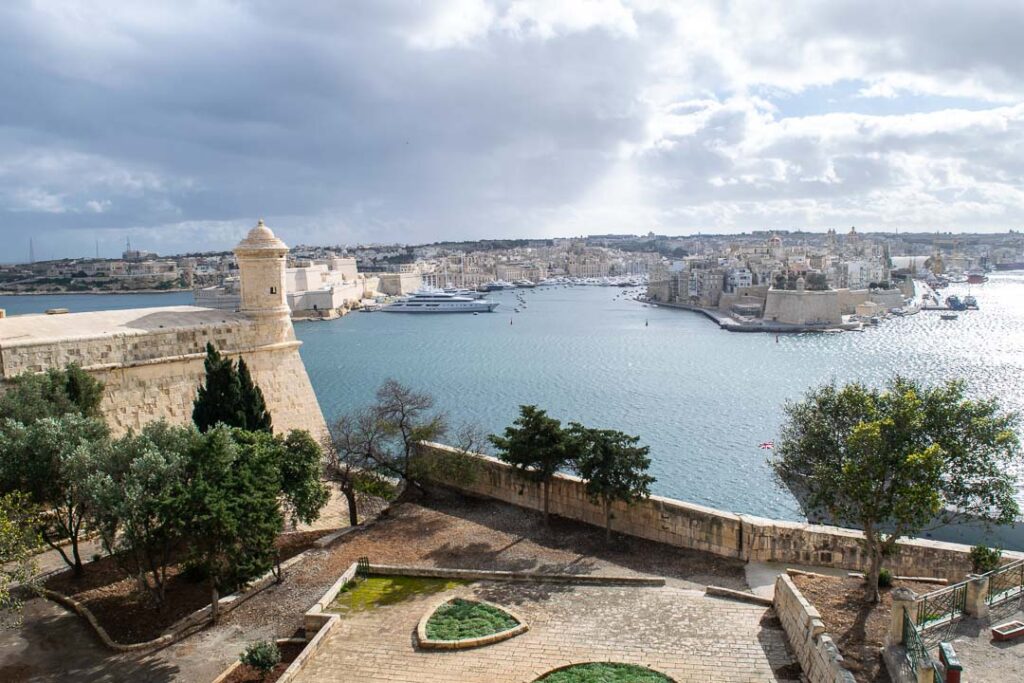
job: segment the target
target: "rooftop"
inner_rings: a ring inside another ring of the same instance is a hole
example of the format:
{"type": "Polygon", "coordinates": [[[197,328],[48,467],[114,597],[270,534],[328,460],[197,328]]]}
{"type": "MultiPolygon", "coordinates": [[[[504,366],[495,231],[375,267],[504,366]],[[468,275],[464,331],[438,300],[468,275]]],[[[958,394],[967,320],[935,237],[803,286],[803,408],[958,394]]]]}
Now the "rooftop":
{"type": "Polygon", "coordinates": [[[161,329],[181,329],[201,327],[228,322],[238,322],[249,320],[244,314],[193,306],[158,307],[49,315],[45,314],[22,315],[0,318],[0,348],[72,339],[86,339],[110,336],[142,334],[161,329]]]}

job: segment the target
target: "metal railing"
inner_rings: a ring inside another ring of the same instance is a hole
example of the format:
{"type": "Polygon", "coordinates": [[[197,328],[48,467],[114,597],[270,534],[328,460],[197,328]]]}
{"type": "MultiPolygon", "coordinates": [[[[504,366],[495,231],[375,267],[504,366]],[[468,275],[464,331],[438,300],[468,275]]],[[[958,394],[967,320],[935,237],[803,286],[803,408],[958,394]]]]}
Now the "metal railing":
{"type": "Polygon", "coordinates": [[[906,651],[909,664],[915,674],[917,674],[920,668],[930,662],[930,658],[919,631],[918,628],[911,619],[905,609],[903,616],[903,629],[902,638],[904,647],[906,651]]]}
{"type": "Polygon", "coordinates": [[[986,601],[990,606],[999,604],[1011,599],[1024,597],[1024,559],[1005,565],[984,575],[989,579],[986,601]]]}
{"type": "Polygon", "coordinates": [[[916,624],[919,629],[923,631],[936,627],[949,624],[966,614],[967,582],[962,582],[920,596],[916,624]]]}

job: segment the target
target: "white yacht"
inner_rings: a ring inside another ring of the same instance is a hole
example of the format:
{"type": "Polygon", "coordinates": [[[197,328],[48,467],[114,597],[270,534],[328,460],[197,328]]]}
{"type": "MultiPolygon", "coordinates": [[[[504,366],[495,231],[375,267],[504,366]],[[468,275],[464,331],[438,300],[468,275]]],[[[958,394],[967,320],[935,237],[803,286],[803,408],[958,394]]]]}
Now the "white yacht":
{"type": "Polygon", "coordinates": [[[438,290],[419,290],[409,297],[405,297],[385,306],[381,310],[385,312],[424,313],[466,313],[489,312],[498,307],[499,303],[483,299],[476,299],[438,290]]]}

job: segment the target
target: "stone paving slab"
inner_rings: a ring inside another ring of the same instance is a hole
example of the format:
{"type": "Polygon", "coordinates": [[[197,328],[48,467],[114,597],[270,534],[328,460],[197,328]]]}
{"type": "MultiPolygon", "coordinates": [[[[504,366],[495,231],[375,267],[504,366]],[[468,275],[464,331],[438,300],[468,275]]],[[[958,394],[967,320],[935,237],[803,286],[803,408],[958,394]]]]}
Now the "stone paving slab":
{"type": "Polygon", "coordinates": [[[307,683],[326,681],[408,683],[528,683],[549,670],[572,663],[607,661],[641,664],[665,673],[679,683],[738,683],[778,681],[774,670],[794,663],[782,630],[768,620],[762,624],[767,608],[707,597],[700,592],[671,586],[659,588],[567,586],[548,584],[530,585],[482,582],[449,591],[448,596],[476,597],[513,608],[527,620],[531,630],[510,640],[472,650],[443,652],[417,650],[414,635],[418,619],[442,594],[425,596],[344,618],[296,680],[307,683]]]}

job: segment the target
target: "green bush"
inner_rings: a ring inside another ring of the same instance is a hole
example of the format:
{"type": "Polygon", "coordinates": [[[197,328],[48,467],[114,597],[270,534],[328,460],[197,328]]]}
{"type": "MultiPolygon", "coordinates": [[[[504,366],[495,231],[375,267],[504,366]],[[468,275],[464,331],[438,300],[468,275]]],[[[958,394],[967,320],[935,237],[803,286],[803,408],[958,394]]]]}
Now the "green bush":
{"type": "Polygon", "coordinates": [[[634,665],[611,663],[589,663],[571,666],[551,672],[538,679],[537,683],[671,683],[671,679],[662,674],[647,668],[634,665]]]}
{"type": "Polygon", "coordinates": [[[263,678],[267,676],[281,660],[281,654],[276,644],[271,641],[257,641],[250,644],[240,656],[241,662],[259,671],[263,678]]]}
{"type": "Polygon", "coordinates": [[[426,627],[427,637],[433,640],[461,640],[486,636],[510,630],[518,626],[519,622],[506,612],[496,607],[473,601],[455,599],[438,608],[428,620],[426,627]]]}
{"type": "Polygon", "coordinates": [[[880,570],[879,577],[879,588],[891,588],[893,581],[893,576],[890,570],[884,568],[880,570]]]}
{"type": "Polygon", "coordinates": [[[1002,550],[998,548],[990,548],[981,544],[972,547],[969,556],[974,574],[983,574],[993,570],[999,567],[1002,554],[1002,550]]]}

